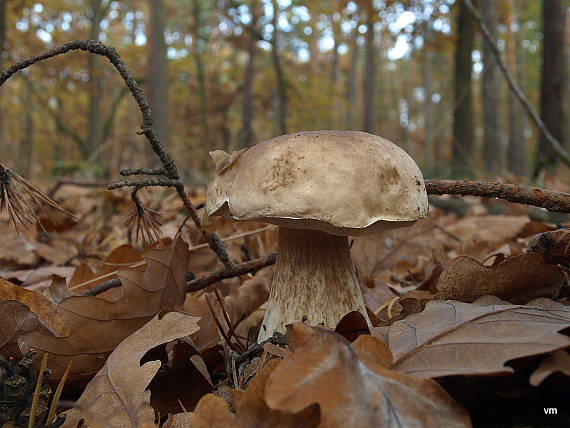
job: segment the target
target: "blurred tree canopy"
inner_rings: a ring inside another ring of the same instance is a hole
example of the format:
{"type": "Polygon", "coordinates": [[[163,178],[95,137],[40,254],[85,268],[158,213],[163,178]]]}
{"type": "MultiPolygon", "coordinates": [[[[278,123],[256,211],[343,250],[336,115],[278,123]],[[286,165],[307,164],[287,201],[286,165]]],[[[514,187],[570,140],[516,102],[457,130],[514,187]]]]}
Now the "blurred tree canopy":
{"type": "MultiPolygon", "coordinates": [[[[230,151],[283,133],[317,129],[362,129],[383,136],[404,147],[422,167],[426,176],[505,174],[527,175],[536,159],[539,134],[510,95],[501,75],[497,74],[476,25],[458,0],[359,1],[263,0],[88,0],[0,0],[0,68],[73,39],[96,39],[115,47],[151,101],[159,136],[166,142],[187,183],[203,183],[209,172],[208,151],[219,149],[230,151]],[[472,31],[460,30],[470,24],[472,31]]],[[[0,159],[31,175],[78,173],[89,175],[116,174],[121,167],[146,165],[150,159],[144,138],[135,134],[141,123],[140,115],[122,80],[104,58],[75,52],[40,63],[13,78],[0,88],[0,159]]],[[[535,107],[540,105],[543,22],[542,1],[485,2],[483,13],[515,77],[535,107]]],[[[561,44],[563,88],[558,94],[567,119],[570,93],[567,85],[569,36],[566,27],[568,5],[562,0],[558,12],[558,30],[566,42],[561,44]]],[[[558,137],[568,148],[569,120],[558,124],[563,134],[558,137]]]]}

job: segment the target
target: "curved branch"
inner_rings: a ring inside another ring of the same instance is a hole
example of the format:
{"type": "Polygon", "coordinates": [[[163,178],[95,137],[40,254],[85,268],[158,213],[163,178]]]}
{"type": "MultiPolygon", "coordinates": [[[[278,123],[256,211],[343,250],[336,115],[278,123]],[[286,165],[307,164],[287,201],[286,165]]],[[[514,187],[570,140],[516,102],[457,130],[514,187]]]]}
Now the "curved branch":
{"type": "MultiPolygon", "coordinates": [[[[173,182],[180,178],[174,162],[161,143],[153,127],[152,111],[142,91],[115,49],[100,42],[91,40],[76,40],[42,53],[20,61],[0,73],[0,87],[16,73],[40,61],[64,54],[72,50],[80,50],[107,57],[122,77],[138,105],[143,118],[141,129],[138,133],[146,136],[154,151],[160,159],[167,177],[173,182]]],[[[222,243],[215,234],[210,234],[201,227],[201,222],[195,208],[186,194],[184,187],[180,182],[174,186],[192,219],[208,244],[225,266],[229,267],[233,265],[222,243]]]]}

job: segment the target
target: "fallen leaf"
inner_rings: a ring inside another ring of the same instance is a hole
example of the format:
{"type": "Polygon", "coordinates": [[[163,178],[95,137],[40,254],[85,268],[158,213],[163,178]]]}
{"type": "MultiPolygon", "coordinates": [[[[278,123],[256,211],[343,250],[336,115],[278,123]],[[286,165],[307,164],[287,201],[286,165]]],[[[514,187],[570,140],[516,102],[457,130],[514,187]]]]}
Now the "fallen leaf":
{"type": "Polygon", "coordinates": [[[78,408],[74,408],[66,412],[64,427],[75,427],[86,412],[96,415],[100,420],[104,421],[106,427],[131,427],[135,428],[145,423],[154,423],[154,411],[150,405],[150,392],[146,388],[161,366],[160,361],[153,361],[140,365],[140,361],[147,351],[157,346],[191,334],[198,330],[198,319],[181,313],[169,312],[162,317],[156,316],[141,328],[123,340],[111,354],[99,372],[87,386],[76,404],[78,408]]]}
{"type": "Polygon", "coordinates": [[[373,335],[378,337],[388,344],[394,356],[392,369],[422,378],[432,378],[455,375],[488,375],[512,373],[513,369],[504,365],[508,360],[550,352],[570,346],[570,337],[557,333],[570,325],[570,307],[544,298],[529,302],[529,306],[505,304],[495,304],[484,306],[453,301],[432,301],[427,303],[423,312],[412,315],[387,327],[373,328],[373,335]]]}
{"type": "Polygon", "coordinates": [[[430,380],[421,380],[390,370],[383,365],[389,358],[389,350],[375,338],[357,339],[355,351],[350,344],[338,335],[322,328],[306,326],[300,322],[287,327],[287,339],[294,353],[281,361],[269,378],[265,387],[265,400],[269,408],[285,412],[298,412],[315,403],[319,405],[321,418],[320,427],[372,427],[395,426],[433,427],[437,426],[456,427],[471,426],[469,415],[436,383],[430,380]]]}
{"type": "Polygon", "coordinates": [[[319,426],[319,411],[317,406],[309,405],[298,412],[282,412],[270,409],[264,401],[264,395],[268,378],[279,364],[279,360],[270,360],[252,380],[245,391],[234,391],[232,405],[236,414],[231,413],[227,404],[223,399],[212,394],[205,395],[198,404],[193,415],[192,428],[228,427],[251,428],[275,427],[280,428],[307,428],[319,426]]]}
{"type": "Polygon", "coordinates": [[[566,376],[570,376],[570,356],[567,351],[561,350],[557,350],[548,355],[541,363],[539,367],[533,372],[529,380],[531,385],[536,386],[540,385],[547,377],[554,373],[559,372],[565,374],[566,376]]]}
{"type": "Polygon", "coordinates": [[[570,266],[570,230],[566,229],[560,229],[553,231],[549,231],[536,235],[529,244],[528,251],[542,255],[547,263],[552,264],[561,264],[565,266],[570,266]]]}
{"type": "Polygon", "coordinates": [[[466,256],[458,257],[447,264],[439,277],[436,288],[438,297],[444,300],[456,300],[464,302],[471,302],[484,295],[494,295],[517,304],[523,304],[534,298],[545,296],[553,298],[557,296],[559,292],[565,277],[563,272],[560,268],[547,264],[542,256],[534,253],[529,253],[512,257],[495,266],[489,267],[483,265],[476,260],[466,256]]]}
{"type": "Polygon", "coordinates": [[[185,297],[186,272],[185,268],[188,256],[188,246],[181,240],[177,240],[171,247],[164,249],[154,249],[145,253],[146,267],[121,269],[118,275],[121,280],[123,294],[119,300],[111,302],[97,297],[73,296],[65,298],[56,305],[50,302],[53,314],[59,316],[68,330],[68,334],[58,337],[38,329],[21,334],[17,339],[22,355],[31,349],[39,351],[35,358],[41,358],[44,352],[49,352],[52,371],[52,379],[60,379],[69,361],[74,360],[68,383],[72,383],[93,375],[100,369],[107,355],[127,336],[141,327],[160,311],[166,309],[172,309],[177,305],[181,305],[185,297]]]}

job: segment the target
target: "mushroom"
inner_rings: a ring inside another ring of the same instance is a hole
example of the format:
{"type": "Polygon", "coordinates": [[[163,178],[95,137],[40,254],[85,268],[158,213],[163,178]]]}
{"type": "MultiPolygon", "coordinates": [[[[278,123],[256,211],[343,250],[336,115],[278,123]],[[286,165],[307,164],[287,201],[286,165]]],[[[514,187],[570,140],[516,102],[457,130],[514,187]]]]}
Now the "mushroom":
{"type": "Polygon", "coordinates": [[[279,225],[278,255],[265,315],[258,338],[258,343],[272,336],[274,332],[285,332],[285,325],[298,321],[333,329],[344,315],[352,311],[361,312],[370,327],[369,320],[349,251],[348,236],[356,236],[409,226],[429,213],[427,195],[420,169],[406,152],[386,139],[363,132],[347,131],[315,131],[284,135],[254,145],[228,156],[214,155],[218,163],[215,175],[208,187],[206,197],[206,212],[208,216],[221,216],[232,221],[257,221],[279,225]]]}

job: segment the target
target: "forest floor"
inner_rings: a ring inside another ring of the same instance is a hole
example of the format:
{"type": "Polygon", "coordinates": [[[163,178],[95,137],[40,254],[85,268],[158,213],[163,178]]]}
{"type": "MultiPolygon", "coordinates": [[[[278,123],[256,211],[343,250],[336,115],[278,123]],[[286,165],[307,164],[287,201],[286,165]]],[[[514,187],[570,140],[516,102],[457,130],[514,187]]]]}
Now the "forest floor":
{"type": "MultiPolygon", "coordinates": [[[[53,196],[77,219],[50,210],[54,223],[42,212],[39,217],[49,236],[37,229],[16,233],[3,213],[0,219],[0,352],[2,359],[0,415],[5,426],[25,426],[30,412],[36,416],[36,427],[44,426],[57,385],[65,381],[57,412],[70,409],[51,426],[77,426],[85,418],[91,426],[258,426],[418,426],[543,427],[570,426],[570,336],[570,291],[568,276],[570,264],[570,216],[498,200],[475,197],[430,197],[430,216],[411,227],[351,239],[351,253],[373,329],[353,312],[342,320],[335,335],[298,323],[289,328],[286,337],[276,336],[261,346],[255,344],[269,292],[273,266],[204,286],[192,278],[203,278],[225,268],[189,220],[177,238],[176,234],[186,215],[175,192],[158,190],[143,192],[144,206],[160,213],[162,240],[143,249],[124,224],[133,207],[127,191],[65,185],[53,196]],[[31,411],[40,363],[47,353],[47,367],[35,410],[31,411]],[[115,278],[116,286],[91,297],[88,291],[115,278]]],[[[276,252],[278,227],[254,222],[229,223],[219,219],[204,226],[221,238],[232,262],[241,263],[276,252]]],[[[204,200],[204,189],[189,189],[190,200],[198,207],[204,200]]],[[[561,180],[549,184],[561,192],[570,190],[561,180]]]]}

